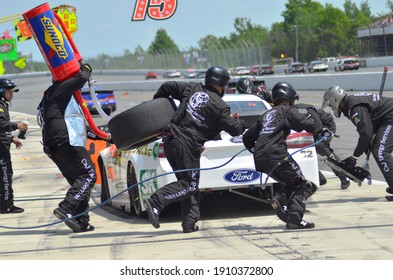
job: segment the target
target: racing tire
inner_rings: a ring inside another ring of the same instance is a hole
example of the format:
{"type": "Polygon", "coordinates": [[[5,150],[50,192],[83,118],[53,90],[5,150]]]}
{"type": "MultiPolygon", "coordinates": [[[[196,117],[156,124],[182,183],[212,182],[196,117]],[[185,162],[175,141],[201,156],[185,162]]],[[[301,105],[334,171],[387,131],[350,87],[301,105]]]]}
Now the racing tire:
{"type": "Polygon", "coordinates": [[[143,102],[140,104],[122,112],[110,119],[108,126],[110,132],[117,149],[122,150],[127,150],[135,148],[157,140],[161,133],[162,129],[168,125],[175,112],[176,107],[173,100],[168,98],[157,98],[152,100],[143,102]]]}
{"type": "Polygon", "coordinates": [[[142,203],[141,198],[139,194],[139,188],[137,182],[136,173],[132,163],[128,163],[127,174],[127,186],[128,190],[130,202],[130,206],[131,212],[132,214],[132,209],[136,216],[140,218],[145,218],[147,217],[147,213],[146,211],[142,211],[142,203]],[[131,188],[129,187],[134,186],[131,188]]]}
{"type": "MultiPolygon", "coordinates": [[[[107,174],[104,166],[101,159],[99,159],[99,165],[101,177],[101,203],[105,202],[106,201],[110,198],[110,194],[109,187],[107,179],[107,174]]],[[[109,201],[103,205],[108,206],[112,205],[111,201],[109,201]]]]}
{"type": "Polygon", "coordinates": [[[108,116],[110,116],[112,113],[112,108],[105,108],[107,109],[103,109],[104,113],[108,116]]]}

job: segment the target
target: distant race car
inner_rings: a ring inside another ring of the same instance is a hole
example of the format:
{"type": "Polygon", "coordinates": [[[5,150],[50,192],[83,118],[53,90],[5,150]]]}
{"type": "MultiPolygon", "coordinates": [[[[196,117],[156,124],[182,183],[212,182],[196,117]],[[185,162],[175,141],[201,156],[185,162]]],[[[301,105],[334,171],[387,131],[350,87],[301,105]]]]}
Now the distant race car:
{"type": "MultiPolygon", "coordinates": [[[[105,202],[109,205],[127,212],[132,212],[139,216],[145,216],[145,209],[142,202],[151,195],[160,187],[177,180],[165,156],[161,139],[156,137],[156,140],[138,147],[118,149],[114,144],[100,152],[98,156],[98,161],[101,185],[100,195],[101,202],[105,202]],[[110,197],[116,197],[112,200],[108,201],[110,197]]],[[[201,173],[199,187],[202,194],[213,191],[229,191],[233,193],[248,196],[267,204],[274,193],[273,184],[276,182],[269,177],[265,185],[266,175],[255,171],[253,156],[250,152],[246,150],[242,142],[242,136],[233,137],[223,131],[218,139],[206,142],[203,148],[201,156],[201,173]],[[226,164],[220,168],[216,167],[226,164]]],[[[294,132],[289,135],[287,141],[290,154],[298,151],[292,156],[299,164],[306,178],[319,186],[317,154],[314,147],[309,147],[298,152],[302,148],[314,143],[313,137],[310,133],[302,132],[294,132]]],[[[267,102],[255,95],[241,94],[228,94],[222,98],[229,106],[233,114],[237,114],[251,126],[263,112],[271,108],[267,102]]],[[[133,118],[135,122],[140,121],[142,123],[146,116],[140,116],[147,113],[136,109],[133,118]]],[[[160,110],[154,109],[150,112],[157,112],[158,119],[160,110]]],[[[119,135],[123,131],[119,124],[119,135]]],[[[147,106],[150,104],[141,104],[147,106]]]]}
{"type": "MultiPolygon", "coordinates": [[[[113,90],[107,90],[96,88],[95,87],[95,91],[98,102],[103,110],[108,116],[110,115],[117,110],[117,104],[115,95],[113,90]]],[[[88,87],[84,87],[81,91],[83,97],[88,108],[91,113],[97,113],[97,109],[94,103],[90,94],[90,90],[88,87]]]]}
{"type": "Polygon", "coordinates": [[[145,76],[145,79],[155,79],[157,78],[157,74],[156,71],[150,70],[152,71],[148,71],[145,76]]]}
{"type": "Polygon", "coordinates": [[[177,70],[169,70],[167,71],[163,74],[163,78],[177,78],[181,76],[181,72],[177,70]]]}
{"type": "Polygon", "coordinates": [[[305,73],[305,67],[304,63],[298,62],[294,62],[290,64],[289,64],[285,70],[286,75],[287,74],[298,73],[305,73]]]}
{"type": "Polygon", "coordinates": [[[334,69],[335,69],[336,72],[340,71],[351,70],[358,70],[360,66],[360,62],[356,59],[352,58],[343,58],[345,59],[340,59],[334,69]]]}
{"type": "Polygon", "coordinates": [[[328,65],[322,61],[318,60],[316,61],[312,61],[307,64],[307,68],[309,73],[316,72],[322,72],[320,71],[326,72],[328,69],[328,65]]]}

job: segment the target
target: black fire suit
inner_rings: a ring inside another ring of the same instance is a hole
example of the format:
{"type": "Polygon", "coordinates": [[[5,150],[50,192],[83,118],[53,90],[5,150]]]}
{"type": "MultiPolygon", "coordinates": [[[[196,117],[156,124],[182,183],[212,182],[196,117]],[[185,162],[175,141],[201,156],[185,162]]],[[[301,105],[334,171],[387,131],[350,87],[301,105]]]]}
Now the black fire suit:
{"type": "Polygon", "coordinates": [[[359,94],[349,95],[345,97],[343,114],[356,126],[359,137],[357,145],[353,153],[353,156],[358,157],[367,152],[372,141],[371,152],[383,175],[389,187],[389,193],[393,193],[393,159],[392,155],[393,147],[393,132],[392,128],[393,124],[393,98],[381,97],[377,94],[367,93],[357,93],[359,94]]]}
{"type": "MultiPolygon", "coordinates": [[[[320,108],[316,108],[316,107],[310,104],[306,104],[300,103],[302,104],[295,104],[294,106],[299,109],[299,112],[307,116],[307,118],[314,121],[319,123],[324,129],[328,129],[328,130],[336,134],[336,126],[333,115],[327,112],[320,108]]],[[[323,157],[333,157],[335,160],[340,161],[339,157],[335,154],[333,150],[330,146],[330,141],[322,141],[315,146],[317,154],[323,157]]],[[[334,169],[331,169],[334,173],[342,182],[348,180],[347,178],[340,173],[334,169]]],[[[314,133],[314,141],[318,141],[320,136],[320,135],[314,133]]]]}
{"type": "Polygon", "coordinates": [[[245,132],[243,136],[243,142],[246,148],[254,154],[255,170],[265,173],[286,187],[283,196],[287,197],[288,203],[288,223],[299,224],[302,220],[306,205],[306,201],[316,190],[313,184],[308,183],[296,161],[288,154],[286,139],[292,129],[298,131],[306,130],[311,133],[320,134],[323,130],[320,123],[309,120],[294,107],[282,105],[278,105],[265,112],[259,117],[258,121],[245,132]]]}
{"type": "Polygon", "coordinates": [[[12,189],[13,171],[10,151],[10,147],[12,142],[12,137],[11,132],[18,128],[17,123],[10,122],[10,117],[8,107],[8,103],[0,99],[0,177],[0,205],[1,209],[6,209],[13,205],[13,187],[12,189]]]}
{"type": "Polygon", "coordinates": [[[167,158],[173,170],[192,169],[197,169],[191,171],[175,173],[178,181],[173,182],[158,189],[151,197],[154,204],[160,211],[168,205],[181,200],[182,225],[183,229],[193,229],[200,216],[199,209],[200,195],[198,185],[199,186],[201,149],[206,141],[215,139],[219,134],[223,130],[234,136],[241,135],[246,128],[245,122],[231,117],[229,106],[224,102],[213,87],[209,86],[204,86],[200,83],[192,83],[176,82],[165,82],[158,90],[153,98],[166,97],[171,97],[181,101],[179,107],[168,128],[168,135],[164,141],[164,150],[167,158]]]}
{"type": "MultiPolygon", "coordinates": [[[[81,89],[88,80],[91,73],[85,68],[81,66],[81,71],[74,76],[62,82],[55,82],[44,92],[44,96],[38,108],[40,113],[44,151],[57,166],[70,185],[64,200],[59,203],[59,207],[69,214],[76,215],[85,212],[89,207],[88,203],[90,198],[91,190],[96,181],[96,173],[90,155],[85,147],[86,137],[86,127],[84,117],[77,103],[73,96],[74,92],[81,89]]],[[[89,220],[89,216],[87,213],[76,219],[83,224],[87,224],[89,220]]]]}

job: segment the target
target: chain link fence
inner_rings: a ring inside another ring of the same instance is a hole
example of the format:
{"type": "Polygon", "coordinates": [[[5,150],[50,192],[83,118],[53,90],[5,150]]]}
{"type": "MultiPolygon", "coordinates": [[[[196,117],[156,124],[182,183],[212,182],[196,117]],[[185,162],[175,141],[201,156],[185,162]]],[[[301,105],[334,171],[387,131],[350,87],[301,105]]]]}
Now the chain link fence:
{"type": "Polygon", "coordinates": [[[270,47],[248,42],[241,42],[236,46],[230,46],[226,45],[216,46],[210,46],[209,50],[194,49],[187,50],[183,50],[179,52],[168,50],[163,50],[154,54],[144,53],[137,54],[127,53],[120,55],[107,55],[103,54],[96,57],[85,59],[95,70],[128,69],[134,70],[143,69],[186,69],[190,68],[201,69],[205,69],[213,65],[221,65],[230,68],[240,66],[251,66],[257,64],[271,64],[272,62],[270,47]]]}

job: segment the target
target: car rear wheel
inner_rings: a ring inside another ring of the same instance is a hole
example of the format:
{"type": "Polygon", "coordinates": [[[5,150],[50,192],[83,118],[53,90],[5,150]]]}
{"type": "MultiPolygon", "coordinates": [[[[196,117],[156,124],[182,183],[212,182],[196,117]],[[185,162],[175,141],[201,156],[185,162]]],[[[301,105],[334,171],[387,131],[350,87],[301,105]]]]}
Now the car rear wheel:
{"type": "Polygon", "coordinates": [[[161,133],[162,129],[166,127],[169,123],[174,114],[176,107],[172,99],[164,98],[158,98],[144,102],[136,106],[124,111],[110,119],[108,126],[110,132],[117,149],[122,150],[127,150],[135,148],[157,140],[161,133]]]}
{"type": "Polygon", "coordinates": [[[131,205],[130,209],[133,209],[136,216],[141,218],[145,218],[146,216],[146,212],[142,210],[142,205],[141,207],[142,202],[139,193],[139,188],[137,183],[136,173],[132,163],[128,163],[127,174],[127,186],[128,188],[132,186],[132,188],[128,190],[131,205]]]}

